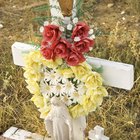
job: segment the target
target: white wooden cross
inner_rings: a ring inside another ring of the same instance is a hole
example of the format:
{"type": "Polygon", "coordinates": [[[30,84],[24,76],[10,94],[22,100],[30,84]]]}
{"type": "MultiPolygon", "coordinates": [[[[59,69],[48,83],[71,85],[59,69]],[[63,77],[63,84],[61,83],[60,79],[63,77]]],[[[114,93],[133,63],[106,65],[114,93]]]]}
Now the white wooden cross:
{"type": "MultiPolygon", "coordinates": [[[[103,67],[103,71],[102,76],[104,80],[104,84],[110,86],[119,88],[129,90],[133,87],[134,81],[134,69],[133,65],[127,64],[111,61],[110,61],[103,59],[91,57],[87,57],[87,62],[90,64],[96,66],[94,67],[98,67],[102,66],[103,67]]],[[[14,64],[19,66],[23,66],[25,65],[24,63],[23,56],[25,53],[29,53],[29,52],[34,50],[36,48],[32,45],[26,44],[25,43],[15,42],[12,46],[12,52],[13,56],[14,64]]]]}
{"type": "Polygon", "coordinates": [[[88,139],[89,138],[91,140],[109,140],[109,137],[105,136],[104,133],[104,128],[102,128],[102,127],[98,125],[94,127],[94,129],[89,131],[88,139]]]}
{"type": "MultiPolygon", "coordinates": [[[[98,67],[102,66],[103,69],[102,76],[104,80],[104,84],[110,86],[119,88],[129,90],[131,90],[133,86],[134,82],[134,69],[133,65],[116,62],[98,58],[91,57],[87,57],[87,62],[90,64],[96,66],[94,67],[98,67]]],[[[19,42],[15,42],[12,46],[12,52],[13,56],[14,64],[20,66],[24,66],[23,54],[28,53],[31,51],[32,51],[36,48],[32,45],[31,45],[19,42]]],[[[64,18],[61,12],[59,4],[57,0],[50,0],[51,9],[51,13],[52,17],[60,17],[63,21],[63,19],[68,18],[69,20],[69,16],[64,18]],[[58,8],[53,8],[56,7],[58,8]]],[[[76,13],[75,4],[76,4],[76,0],[74,0],[74,4],[72,14],[73,17],[76,13]]],[[[107,140],[105,136],[104,139],[98,139],[101,140],[107,140]]],[[[52,18],[53,21],[57,20],[56,18],[52,18]]],[[[83,123],[84,125],[84,122],[83,123]]]]}
{"type": "MultiPolygon", "coordinates": [[[[104,80],[104,84],[110,86],[119,88],[129,90],[133,87],[134,81],[134,69],[133,65],[116,62],[98,58],[91,57],[87,57],[87,62],[90,64],[96,66],[94,67],[98,67],[102,66],[103,70],[102,76],[104,80]]],[[[14,62],[15,65],[24,66],[23,53],[27,53],[33,50],[34,50],[35,47],[31,45],[18,42],[15,42],[12,46],[12,51],[14,62]]],[[[50,1],[51,9],[51,13],[52,17],[57,17],[62,19],[63,21],[64,19],[69,17],[64,17],[62,14],[58,0],[48,0],[50,1]],[[55,8],[56,7],[58,8],[55,8]]],[[[72,16],[75,16],[76,12],[76,0],[74,0],[73,8],[72,12],[72,16]]],[[[57,18],[52,18],[53,21],[57,21],[57,18]]]]}
{"type": "Polygon", "coordinates": [[[21,129],[19,129],[15,127],[10,127],[2,136],[6,138],[9,138],[15,140],[51,140],[51,139],[41,135],[34,133],[32,133],[28,131],[21,129]]]}
{"type": "MultiPolygon", "coordinates": [[[[2,136],[6,138],[9,138],[15,140],[51,140],[51,138],[48,138],[44,136],[34,133],[32,133],[28,131],[21,129],[19,129],[15,127],[10,127],[2,136]]],[[[88,138],[91,140],[109,140],[109,137],[105,136],[104,133],[104,128],[102,128],[102,127],[98,125],[94,127],[94,129],[89,131],[88,138]]]]}

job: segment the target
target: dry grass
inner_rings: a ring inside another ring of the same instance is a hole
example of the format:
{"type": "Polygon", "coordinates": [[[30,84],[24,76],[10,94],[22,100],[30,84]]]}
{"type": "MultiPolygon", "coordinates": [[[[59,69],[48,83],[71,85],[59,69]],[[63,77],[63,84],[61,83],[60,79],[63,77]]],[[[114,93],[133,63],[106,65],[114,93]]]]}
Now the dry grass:
{"type": "Polygon", "coordinates": [[[140,14],[140,1],[138,0],[128,0],[128,1],[131,5],[131,7],[135,13],[136,12],[138,14],[140,14]]]}
{"type": "MultiPolygon", "coordinates": [[[[95,112],[91,113],[88,117],[88,125],[87,130],[92,128],[98,124],[105,128],[105,133],[113,140],[140,140],[140,73],[140,33],[137,26],[135,26],[137,19],[136,14],[134,19],[131,15],[125,15],[129,18],[125,21],[121,21],[117,10],[111,9],[106,9],[106,3],[102,2],[99,4],[97,4],[86,13],[85,14],[85,18],[90,24],[94,23],[99,27],[102,32],[101,36],[97,38],[96,42],[96,46],[93,51],[90,55],[117,61],[129,63],[134,65],[135,69],[135,85],[131,91],[127,91],[114,88],[108,87],[109,97],[105,99],[103,105],[95,112]],[[105,22],[105,24],[101,23],[105,22]]],[[[42,134],[46,134],[44,127],[43,120],[39,119],[39,113],[36,108],[30,100],[31,96],[26,87],[23,76],[23,72],[22,68],[13,65],[10,46],[16,41],[29,42],[36,40],[33,35],[33,30],[36,30],[38,26],[31,20],[38,14],[28,9],[23,11],[16,11],[13,5],[20,6],[25,5],[29,5],[38,0],[32,0],[29,1],[25,0],[22,1],[16,0],[12,3],[6,0],[0,5],[4,11],[0,9],[1,22],[4,24],[4,28],[0,30],[0,97],[0,131],[1,133],[11,126],[14,126],[42,134]]],[[[86,1],[86,3],[93,4],[91,0],[90,1],[86,1]]],[[[121,10],[127,5],[120,5],[123,7],[121,10]]],[[[39,16],[42,13],[38,13],[39,16]]]]}

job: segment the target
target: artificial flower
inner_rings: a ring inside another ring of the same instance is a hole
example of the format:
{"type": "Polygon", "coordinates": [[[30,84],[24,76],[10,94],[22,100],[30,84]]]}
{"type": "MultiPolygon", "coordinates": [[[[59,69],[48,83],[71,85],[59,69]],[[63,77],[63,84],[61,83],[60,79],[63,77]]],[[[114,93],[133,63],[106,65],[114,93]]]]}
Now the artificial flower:
{"type": "Polygon", "coordinates": [[[85,84],[85,85],[87,88],[91,88],[95,89],[100,86],[101,86],[103,81],[101,76],[99,76],[101,75],[96,72],[91,72],[86,79],[85,84]]]}
{"type": "Polygon", "coordinates": [[[75,88],[74,84],[70,81],[67,81],[64,85],[64,90],[66,94],[67,92],[67,95],[70,95],[75,92],[75,88]]]}
{"type": "Polygon", "coordinates": [[[41,52],[45,59],[51,60],[55,58],[54,53],[52,48],[43,46],[41,48],[41,52]]]}
{"type": "Polygon", "coordinates": [[[56,41],[60,38],[61,34],[61,31],[59,30],[59,26],[53,25],[46,25],[48,26],[44,26],[43,37],[47,42],[52,42],[56,41]]]}
{"type": "Polygon", "coordinates": [[[74,77],[74,75],[73,71],[69,68],[62,68],[64,69],[60,68],[55,71],[58,72],[61,76],[66,78],[70,78],[74,77]]]}
{"type": "Polygon", "coordinates": [[[58,58],[57,59],[53,60],[55,61],[51,60],[42,59],[42,63],[43,65],[48,67],[49,68],[53,68],[54,69],[58,67],[58,66],[62,64],[63,60],[62,62],[62,59],[58,58]]]}
{"type": "Polygon", "coordinates": [[[77,92],[81,95],[85,94],[87,90],[87,89],[84,83],[81,83],[77,85],[77,92]]]}
{"type": "Polygon", "coordinates": [[[48,86],[48,83],[45,83],[43,79],[40,84],[40,90],[44,97],[46,98],[51,97],[53,93],[52,92],[52,88],[49,84],[48,86]]]}
{"type": "Polygon", "coordinates": [[[55,71],[51,71],[49,72],[45,72],[44,76],[45,74],[44,80],[48,82],[49,82],[50,85],[57,85],[61,80],[61,76],[57,73],[55,71]]]}
{"type": "Polygon", "coordinates": [[[75,91],[75,92],[72,93],[70,97],[70,98],[72,101],[72,103],[79,103],[79,105],[82,101],[82,97],[80,93],[79,95],[79,93],[75,91]]]}
{"type": "Polygon", "coordinates": [[[24,73],[24,77],[27,79],[29,79],[35,81],[39,81],[41,77],[41,75],[38,71],[34,71],[34,69],[29,69],[31,68],[27,69],[24,73]]]}
{"type": "Polygon", "coordinates": [[[48,26],[49,24],[48,20],[47,22],[46,20],[44,23],[44,26],[48,26]]]}
{"type": "Polygon", "coordinates": [[[53,44],[54,52],[54,53],[56,57],[65,58],[67,57],[69,52],[69,47],[70,49],[71,45],[66,39],[60,39],[57,43],[56,42],[54,46],[53,44]]]}
{"type": "Polygon", "coordinates": [[[90,66],[86,63],[82,63],[77,66],[71,66],[71,68],[73,72],[75,75],[75,76],[78,80],[85,81],[89,74],[90,71],[91,73],[91,69],[90,66]]]}
{"type": "Polygon", "coordinates": [[[78,22],[74,28],[72,34],[72,39],[74,39],[76,37],[80,37],[81,39],[87,37],[88,36],[89,28],[89,27],[86,23],[82,22],[78,22]]]}
{"type": "Polygon", "coordinates": [[[78,18],[76,16],[73,20],[73,22],[75,25],[78,21],[78,18]]]}
{"type": "Polygon", "coordinates": [[[70,113],[73,118],[77,118],[81,116],[84,116],[85,114],[84,110],[82,106],[82,105],[81,105],[78,104],[74,106],[69,108],[70,113]]]}
{"type": "Polygon", "coordinates": [[[52,92],[53,92],[55,96],[59,96],[64,95],[65,90],[64,89],[64,85],[59,83],[55,85],[54,84],[52,88],[52,92]]]}
{"type": "Polygon", "coordinates": [[[73,27],[72,24],[68,24],[67,26],[67,30],[70,30],[71,31],[73,27]]]}
{"type": "Polygon", "coordinates": [[[48,105],[46,106],[45,106],[39,109],[39,112],[41,112],[40,117],[40,118],[45,119],[50,111],[51,107],[48,105]]]}
{"type": "Polygon", "coordinates": [[[34,95],[31,99],[31,101],[33,101],[35,105],[39,108],[43,107],[44,106],[43,97],[39,95],[34,95]]]}
{"type": "Polygon", "coordinates": [[[88,38],[84,38],[86,39],[83,39],[79,41],[74,43],[74,45],[75,49],[79,52],[84,53],[88,52],[90,49],[90,47],[93,47],[94,41],[88,38]]]}
{"type": "Polygon", "coordinates": [[[40,30],[41,34],[42,32],[43,34],[44,28],[42,25],[39,30],[40,30]]]}
{"type": "Polygon", "coordinates": [[[88,33],[91,34],[95,33],[94,32],[93,28],[92,30],[91,28],[88,33]]]}
{"type": "Polygon", "coordinates": [[[73,66],[75,66],[79,64],[80,63],[84,62],[85,60],[84,56],[82,54],[75,51],[71,51],[66,59],[65,59],[68,65],[73,66]]]}
{"type": "Polygon", "coordinates": [[[27,79],[26,81],[28,85],[27,84],[27,89],[31,92],[29,93],[36,94],[40,94],[40,88],[37,82],[27,79]]]}

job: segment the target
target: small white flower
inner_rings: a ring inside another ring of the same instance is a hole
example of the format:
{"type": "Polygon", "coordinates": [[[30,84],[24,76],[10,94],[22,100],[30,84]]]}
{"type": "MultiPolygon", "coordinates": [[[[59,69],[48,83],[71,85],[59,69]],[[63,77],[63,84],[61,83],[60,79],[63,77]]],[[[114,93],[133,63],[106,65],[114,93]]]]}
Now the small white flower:
{"type": "Polygon", "coordinates": [[[93,34],[94,30],[92,29],[90,29],[89,32],[90,35],[93,34]]]}
{"type": "Polygon", "coordinates": [[[94,34],[90,36],[90,39],[95,39],[95,35],[94,34]]]}
{"type": "Polygon", "coordinates": [[[72,27],[74,27],[70,24],[68,24],[67,27],[68,30],[72,30],[72,27]]]}
{"type": "Polygon", "coordinates": [[[50,22],[46,21],[44,22],[44,26],[46,26],[50,24],[48,23],[50,22]]]}
{"type": "Polygon", "coordinates": [[[79,83],[77,90],[80,95],[86,94],[85,93],[87,89],[86,86],[82,83],[80,85],[79,83]]]}
{"type": "Polygon", "coordinates": [[[73,19],[73,23],[76,24],[78,22],[78,18],[77,17],[73,19]]]}
{"type": "Polygon", "coordinates": [[[56,85],[60,80],[61,82],[61,78],[60,75],[56,73],[53,71],[49,72],[45,72],[45,74],[43,75],[45,75],[44,79],[46,82],[50,82],[50,85],[56,85]]]}
{"type": "Polygon", "coordinates": [[[69,96],[70,95],[74,92],[75,92],[75,87],[73,83],[69,81],[68,81],[64,84],[64,88],[65,94],[66,92],[69,96]]]}
{"type": "Polygon", "coordinates": [[[64,27],[60,26],[59,29],[61,32],[64,32],[65,28],[64,30],[64,27]]]}
{"type": "Polygon", "coordinates": [[[46,83],[43,81],[41,81],[40,85],[41,89],[41,93],[47,98],[49,98],[47,97],[52,95],[52,90],[51,86],[46,83]]]}
{"type": "Polygon", "coordinates": [[[40,28],[40,32],[43,33],[44,29],[44,27],[42,25],[40,28]]]}
{"type": "Polygon", "coordinates": [[[93,49],[93,47],[90,47],[89,50],[92,51],[93,49]]]}
{"type": "Polygon", "coordinates": [[[62,84],[58,83],[57,85],[53,86],[52,91],[56,96],[60,96],[64,94],[64,86],[62,84]]]}
{"type": "Polygon", "coordinates": [[[75,93],[72,93],[70,98],[72,99],[72,103],[77,103],[79,98],[80,98],[80,94],[79,96],[78,92],[73,92],[75,93]]]}
{"type": "Polygon", "coordinates": [[[75,37],[74,40],[76,42],[80,41],[80,37],[75,37]]]}
{"type": "Polygon", "coordinates": [[[68,82],[68,79],[64,77],[63,76],[62,81],[63,85],[64,83],[68,82]]]}

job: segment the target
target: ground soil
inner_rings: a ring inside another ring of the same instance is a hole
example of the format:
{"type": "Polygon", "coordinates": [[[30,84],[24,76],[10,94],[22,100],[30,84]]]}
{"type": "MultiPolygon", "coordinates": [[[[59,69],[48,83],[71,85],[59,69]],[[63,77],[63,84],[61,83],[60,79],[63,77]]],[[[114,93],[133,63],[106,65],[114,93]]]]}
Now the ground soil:
{"type": "MultiPolygon", "coordinates": [[[[12,60],[11,49],[11,45],[16,41],[28,43],[34,42],[38,42],[38,40],[35,36],[35,33],[39,31],[39,27],[33,19],[38,16],[45,15],[41,12],[36,12],[31,8],[47,3],[47,1],[45,0],[0,0],[0,22],[3,26],[3,28],[0,28],[0,90],[1,88],[0,97],[0,106],[5,106],[5,102],[12,92],[21,92],[17,87],[19,86],[21,89],[21,85],[16,83],[16,79],[12,78],[14,82],[7,90],[3,89],[3,82],[7,74],[19,78],[22,84],[24,79],[19,77],[23,75],[19,72],[20,68],[14,66],[12,60]],[[16,84],[15,89],[11,90],[11,89],[15,82],[16,84]],[[6,99],[4,98],[6,93],[6,99]]],[[[104,126],[107,132],[106,134],[112,138],[112,140],[137,140],[140,138],[139,134],[140,130],[138,105],[139,91],[140,84],[138,84],[140,71],[139,70],[139,64],[138,60],[134,59],[132,61],[126,60],[125,55],[119,59],[113,58],[114,60],[121,61],[133,64],[136,66],[136,72],[135,77],[136,83],[134,88],[132,92],[128,93],[128,91],[112,89],[110,88],[108,90],[112,92],[113,100],[109,102],[109,100],[103,107],[105,110],[110,109],[110,115],[106,116],[108,120],[105,120],[105,117],[100,118],[100,111],[94,114],[94,118],[93,120],[90,118],[93,114],[89,115],[89,125],[90,128],[94,125],[102,122],[102,126],[104,126]],[[122,99],[121,106],[117,105],[116,112],[111,110],[112,105],[116,105],[116,100],[118,103],[122,99]],[[123,115],[118,118],[114,117],[119,113],[123,115]],[[119,124],[117,127],[117,120],[119,124]],[[117,94],[121,92],[121,95],[117,94]],[[133,114],[131,117],[131,113],[133,114]],[[109,116],[113,115],[113,117],[109,116]],[[132,117],[137,116],[134,118],[132,117]]],[[[139,34],[140,24],[140,20],[139,15],[134,12],[132,8],[129,4],[125,2],[119,1],[114,2],[110,0],[105,0],[96,2],[96,4],[94,0],[85,0],[85,7],[87,12],[84,13],[84,19],[88,21],[91,24],[93,24],[100,29],[103,40],[102,38],[97,41],[101,41],[99,46],[106,47],[106,40],[112,30],[116,28],[116,24],[119,23],[120,27],[123,31],[127,33],[133,31],[137,31],[139,34]],[[108,5],[109,3],[114,3],[110,8],[108,5]]],[[[98,53],[97,57],[101,56],[107,59],[112,59],[112,56],[108,55],[102,55],[106,51],[99,52],[98,46],[96,48],[98,53]]],[[[27,100],[30,97],[27,93],[27,98],[21,95],[17,94],[16,100],[18,103],[18,97],[20,102],[27,100]]],[[[25,129],[30,129],[31,125],[29,127],[28,123],[24,120],[20,121],[22,122],[14,120],[13,122],[20,123],[16,125],[22,127],[21,122],[26,124],[25,129]]],[[[121,47],[128,46],[122,40],[118,42],[114,45],[121,47]]],[[[7,123],[5,126],[0,124],[1,129],[0,130],[1,133],[7,129],[9,126],[7,123]]],[[[15,111],[15,116],[19,119],[18,112],[15,111]]],[[[3,120],[9,122],[11,120],[6,120],[6,116],[3,120]]],[[[102,112],[101,115],[106,115],[106,112],[102,112]]],[[[37,130],[36,127],[33,131],[37,130]]],[[[41,133],[41,130],[37,131],[41,133]]],[[[9,102],[11,102],[11,98],[9,102]]],[[[96,56],[96,54],[93,55],[96,56]]]]}

